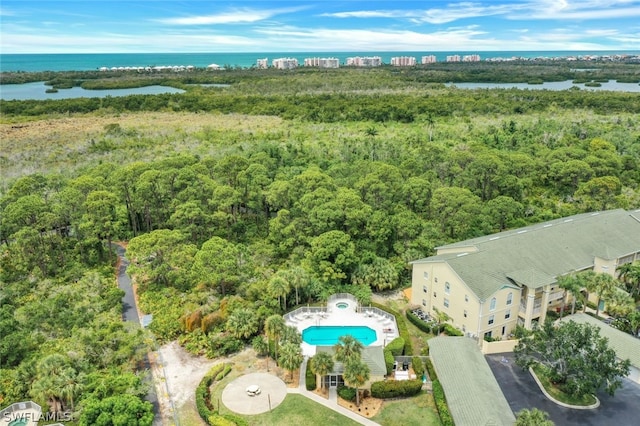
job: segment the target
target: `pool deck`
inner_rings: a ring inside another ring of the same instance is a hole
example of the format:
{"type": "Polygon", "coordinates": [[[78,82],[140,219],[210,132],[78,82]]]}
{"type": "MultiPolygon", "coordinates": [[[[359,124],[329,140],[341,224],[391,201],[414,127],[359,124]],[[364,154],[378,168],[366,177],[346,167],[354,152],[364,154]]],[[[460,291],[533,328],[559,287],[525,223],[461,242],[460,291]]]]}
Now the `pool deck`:
{"type": "MultiPolygon", "coordinates": [[[[297,328],[300,333],[307,328],[313,326],[367,326],[375,331],[377,339],[368,346],[385,346],[392,340],[398,337],[399,333],[393,316],[375,308],[359,307],[351,300],[343,300],[339,299],[328,303],[327,308],[301,308],[285,316],[286,324],[297,328]],[[348,307],[342,309],[335,306],[341,303],[347,303],[348,307]]],[[[316,346],[303,342],[301,346],[304,356],[313,356],[316,352],[316,346]]]]}

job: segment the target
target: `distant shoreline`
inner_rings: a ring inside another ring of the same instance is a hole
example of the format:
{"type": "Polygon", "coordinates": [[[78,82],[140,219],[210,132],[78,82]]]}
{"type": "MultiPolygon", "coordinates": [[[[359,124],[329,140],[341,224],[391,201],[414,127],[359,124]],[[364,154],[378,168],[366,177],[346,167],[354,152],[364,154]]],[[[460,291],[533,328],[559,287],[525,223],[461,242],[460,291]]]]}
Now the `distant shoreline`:
{"type": "Polygon", "coordinates": [[[364,57],[379,56],[383,65],[389,65],[392,57],[414,57],[419,66],[423,56],[434,56],[437,62],[445,62],[448,56],[459,55],[461,58],[468,55],[478,55],[481,61],[540,60],[578,59],[585,60],[627,60],[640,63],[640,50],[574,51],[431,51],[426,49],[422,51],[386,51],[370,52],[364,51],[326,52],[259,52],[237,53],[89,53],[37,54],[33,53],[23,54],[0,54],[0,72],[47,72],[70,71],[96,71],[102,68],[150,67],[186,67],[205,68],[213,64],[226,68],[251,68],[256,66],[258,59],[267,59],[269,66],[275,58],[292,58],[303,64],[305,58],[336,58],[343,67],[349,57],[364,57]],[[614,59],[602,59],[610,56],[614,59]]]}

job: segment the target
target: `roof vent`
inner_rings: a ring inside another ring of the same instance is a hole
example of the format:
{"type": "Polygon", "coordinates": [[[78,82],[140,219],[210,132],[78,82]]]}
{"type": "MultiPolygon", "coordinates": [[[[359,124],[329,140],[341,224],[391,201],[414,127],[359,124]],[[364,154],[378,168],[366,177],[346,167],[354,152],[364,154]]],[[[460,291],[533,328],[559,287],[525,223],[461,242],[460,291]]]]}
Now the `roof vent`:
{"type": "Polygon", "coordinates": [[[500,238],[499,236],[497,236],[489,238],[489,242],[490,241],[496,240],[500,238]]]}
{"type": "Polygon", "coordinates": [[[526,230],[521,230],[516,232],[518,233],[516,234],[520,234],[525,233],[528,231],[526,230]]]}
{"type": "Polygon", "coordinates": [[[468,252],[464,252],[464,253],[457,254],[457,257],[461,257],[469,254],[468,252]]]}
{"type": "Polygon", "coordinates": [[[547,224],[543,226],[545,228],[553,226],[553,224],[547,224]]]}
{"type": "Polygon", "coordinates": [[[564,220],[564,223],[571,222],[574,220],[572,219],[568,219],[564,220]]]}

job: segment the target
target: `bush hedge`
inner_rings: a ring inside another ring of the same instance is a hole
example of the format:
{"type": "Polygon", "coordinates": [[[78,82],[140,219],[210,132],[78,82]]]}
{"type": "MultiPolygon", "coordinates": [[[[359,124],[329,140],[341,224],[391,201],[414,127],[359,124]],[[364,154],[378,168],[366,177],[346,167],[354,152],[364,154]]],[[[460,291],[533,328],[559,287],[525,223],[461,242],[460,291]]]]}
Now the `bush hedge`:
{"type": "Polygon", "coordinates": [[[404,355],[409,356],[413,355],[413,349],[409,332],[405,321],[402,315],[392,309],[380,304],[371,302],[371,305],[388,313],[394,315],[400,336],[404,339],[404,355]]]}
{"type": "Polygon", "coordinates": [[[434,399],[438,413],[440,417],[441,422],[443,426],[454,426],[454,422],[448,407],[445,396],[444,391],[439,381],[440,380],[433,380],[432,385],[434,399]]]}
{"type": "Polygon", "coordinates": [[[403,353],[405,345],[405,341],[402,337],[398,337],[389,342],[385,348],[391,352],[393,356],[399,356],[403,355],[403,353]]]}
{"type": "Polygon", "coordinates": [[[433,381],[438,379],[434,368],[430,358],[427,358],[425,362],[425,366],[429,377],[429,379],[433,381]]]}
{"type": "Polygon", "coordinates": [[[224,370],[226,364],[218,364],[213,366],[203,378],[196,389],[195,396],[196,394],[196,406],[201,418],[207,421],[212,416],[216,414],[214,408],[211,404],[210,397],[210,387],[220,372],[224,370]]]}
{"type": "Polygon", "coordinates": [[[416,375],[416,377],[421,378],[424,372],[424,364],[421,358],[415,355],[412,359],[412,367],[416,375]]]}
{"type": "Polygon", "coordinates": [[[349,401],[355,401],[356,397],[356,389],[350,387],[344,386],[339,386],[337,390],[338,395],[343,399],[349,401]]]}
{"type": "Polygon", "coordinates": [[[465,334],[464,333],[453,326],[449,324],[444,324],[444,332],[449,336],[462,336],[465,334]]]}
{"type": "Polygon", "coordinates": [[[431,323],[426,322],[418,317],[410,311],[406,311],[405,314],[406,318],[413,324],[422,331],[426,333],[430,333],[432,332],[432,328],[431,323]]]}
{"type": "Polygon", "coordinates": [[[390,350],[388,350],[386,346],[383,351],[385,363],[387,374],[388,375],[392,374],[393,370],[393,366],[395,361],[395,359],[393,355],[390,350]]]}
{"type": "Polygon", "coordinates": [[[422,381],[417,379],[409,380],[397,381],[393,380],[374,382],[371,387],[371,397],[384,399],[391,398],[408,397],[416,395],[421,391],[422,385],[422,381]]]}
{"type": "Polygon", "coordinates": [[[314,374],[309,366],[310,366],[310,362],[308,362],[306,368],[305,374],[306,388],[308,391],[312,391],[316,389],[317,385],[317,383],[316,374],[314,374]]]}

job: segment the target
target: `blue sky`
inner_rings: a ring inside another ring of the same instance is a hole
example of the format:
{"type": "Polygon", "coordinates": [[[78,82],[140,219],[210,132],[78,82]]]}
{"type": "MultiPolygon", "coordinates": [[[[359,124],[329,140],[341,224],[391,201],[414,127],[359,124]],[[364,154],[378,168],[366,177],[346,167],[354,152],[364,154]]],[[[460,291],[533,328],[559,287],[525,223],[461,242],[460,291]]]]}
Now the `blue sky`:
{"type": "Polygon", "coordinates": [[[545,0],[411,1],[355,0],[277,1],[157,0],[135,1],[88,0],[62,1],[3,0],[0,4],[0,52],[5,53],[93,53],[122,52],[277,52],[316,51],[434,51],[629,50],[640,50],[640,0],[545,0]]]}

